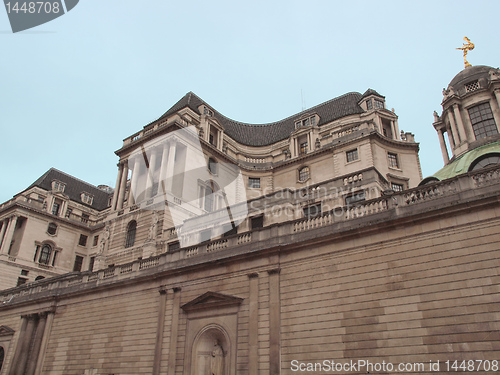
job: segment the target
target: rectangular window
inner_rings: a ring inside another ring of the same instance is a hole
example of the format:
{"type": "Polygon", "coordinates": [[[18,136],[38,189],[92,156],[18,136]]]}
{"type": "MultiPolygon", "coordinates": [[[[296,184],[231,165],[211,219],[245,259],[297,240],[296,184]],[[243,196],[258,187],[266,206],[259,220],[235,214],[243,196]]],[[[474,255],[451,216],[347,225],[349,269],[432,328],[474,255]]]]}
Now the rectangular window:
{"type": "Polygon", "coordinates": [[[308,206],[303,208],[304,217],[308,218],[312,218],[317,217],[321,215],[321,203],[317,204],[316,204],[308,206]]]}
{"type": "Polygon", "coordinates": [[[368,99],[366,103],[367,105],[367,110],[371,110],[373,107],[372,101],[370,98],[369,101],[368,99]]]}
{"type": "Polygon", "coordinates": [[[307,153],[308,147],[308,143],[307,141],[305,142],[300,143],[299,151],[299,155],[303,155],[307,153]]]}
{"type": "Polygon", "coordinates": [[[346,205],[350,205],[355,203],[357,202],[364,201],[365,199],[365,193],[364,191],[360,191],[346,197],[345,200],[346,205]]]}
{"type": "Polygon", "coordinates": [[[395,192],[399,192],[403,191],[404,187],[402,184],[393,183],[391,184],[392,190],[394,190],[395,192]]]}
{"type": "Polygon", "coordinates": [[[264,217],[265,216],[261,215],[253,218],[251,218],[251,227],[252,231],[254,229],[263,228],[263,221],[264,217]]]}
{"type": "Polygon", "coordinates": [[[90,256],[88,271],[93,271],[95,260],[95,258],[97,257],[93,256],[91,258],[90,256]]]}
{"type": "Polygon", "coordinates": [[[470,119],[474,132],[476,139],[485,138],[492,135],[498,134],[498,129],[494,120],[491,108],[489,103],[484,103],[468,109],[470,119]]]}
{"type": "Polygon", "coordinates": [[[248,183],[250,188],[260,188],[260,178],[254,178],[250,177],[248,183]]]}
{"type": "Polygon", "coordinates": [[[209,143],[215,147],[217,147],[217,137],[218,135],[216,131],[212,130],[209,135],[209,143]]]}
{"type": "Polygon", "coordinates": [[[178,241],[174,242],[173,242],[169,244],[168,245],[168,249],[169,253],[171,251],[175,251],[179,249],[180,249],[180,242],[178,241]]]}
{"type": "Polygon", "coordinates": [[[28,279],[20,277],[18,277],[17,285],[15,286],[20,286],[26,284],[26,283],[28,280],[28,279]]]}
{"type": "Polygon", "coordinates": [[[88,236],[81,234],[79,240],[79,245],[82,246],[86,246],[87,242],[87,240],[88,236]]]}
{"type": "Polygon", "coordinates": [[[90,216],[88,214],[82,213],[81,222],[86,224],[87,223],[88,223],[90,216]]]}
{"type": "Polygon", "coordinates": [[[55,266],[56,260],[58,253],[58,251],[54,251],[53,257],[52,260],[52,266],[55,266]]]}
{"type": "Polygon", "coordinates": [[[392,153],[388,153],[388,164],[390,168],[399,168],[399,166],[397,154],[392,153]]]}
{"type": "Polygon", "coordinates": [[[384,104],[383,101],[377,100],[375,98],[375,108],[384,108],[384,104]]]}
{"type": "Polygon", "coordinates": [[[357,149],[353,149],[355,150],[347,151],[346,154],[347,162],[351,162],[357,160],[358,160],[358,151],[357,149]]]}
{"type": "Polygon", "coordinates": [[[40,245],[37,245],[35,251],[34,258],[33,256],[33,261],[35,261],[36,262],[38,254],[40,249],[40,245]]]}
{"type": "Polygon", "coordinates": [[[72,210],[71,208],[67,208],[66,213],[66,218],[70,218],[71,214],[72,214],[72,210]]]}
{"type": "Polygon", "coordinates": [[[97,235],[96,234],[93,238],[93,246],[97,246],[98,244],[99,236],[97,235]]]}
{"type": "Polygon", "coordinates": [[[56,216],[60,215],[59,214],[60,208],[60,204],[58,202],[54,202],[53,205],[52,210],[52,214],[56,216]]]}
{"type": "Polygon", "coordinates": [[[83,260],[84,258],[82,256],[76,255],[74,264],[73,271],[77,271],[80,272],[82,268],[83,260]]]}
{"type": "Polygon", "coordinates": [[[93,201],[93,196],[87,193],[82,193],[81,196],[81,201],[86,204],[91,205],[92,205],[93,201]]]}

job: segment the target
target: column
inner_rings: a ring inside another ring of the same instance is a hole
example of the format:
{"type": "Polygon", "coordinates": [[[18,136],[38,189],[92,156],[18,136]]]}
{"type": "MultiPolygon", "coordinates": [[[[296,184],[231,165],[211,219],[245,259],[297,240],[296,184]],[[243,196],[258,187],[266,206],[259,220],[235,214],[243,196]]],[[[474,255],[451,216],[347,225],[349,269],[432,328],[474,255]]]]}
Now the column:
{"type": "Polygon", "coordinates": [[[462,140],[463,141],[467,140],[468,139],[467,136],[462,119],[461,114],[459,110],[458,104],[454,104],[453,107],[454,112],[456,121],[458,126],[457,126],[460,137],[462,140]]]}
{"type": "Polygon", "coordinates": [[[135,200],[134,195],[138,196],[137,186],[139,174],[140,172],[140,161],[139,157],[136,157],[134,161],[134,166],[132,170],[132,172],[130,188],[128,200],[129,202],[129,206],[135,204],[135,200]]]}
{"type": "Polygon", "coordinates": [[[438,136],[442,153],[443,158],[445,166],[449,161],[449,157],[445,142],[443,130],[438,130],[438,136]]]}
{"type": "Polygon", "coordinates": [[[280,374],[280,370],[281,364],[280,359],[280,281],[279,277],[280,273],[280,269],[268,270],[269,278],[269,297],[270,301],[269,306],[269,340],[270,344],[269,359],[269,371],[270,375],[275,375],[280,374]]]}
{"type": "Polygon", "coordinates": [[[397,140],[397,134],[396,132],[395,121],[393,120],[390,121],[391,126],[392,138],[393,140],[397,140]]]}
{"type": "Polygon", "coordinates": [[[179,321],[180,298],[180,294],[181,288],[176,286],[173,290],[174,294],[173,299],[173,306],[171,326],[171,331],[169,352],[168,367],[167,374],[175,374],[175,369],[177,350],[177,341],[179,321]]]}
{"type": "MultiPolygon", "coordinates": [[[[3,241],[7,228],[9,224],[9,219],[7,219],[2,221],[2,227],[0,231],[0,250],[3,243],[3,241]]],[[[1,255],[1,251],[0,253],[1,255]]]]}
{"type": "Polygon", "coordinates": [[[249,375],[258,375],[258,365],[259,363],[258,350],[258,292],[259,284],[258,273],[253,273],[248,275],[250,284],[249,289],[249,359],[249,375]]]}
{"type": "Polygon", "coordinates": [[[168,155],[169,145],[168,143],[164,143],[163,145],[162,158],[160,167],[159,184],[159,189],[161,189],[163,194],[165,193],[166,189],[166,180],[165,182],[166,175],[166,171],[168,159],[168,155]]]}
{"type": "Polygon", "coordinates": [[[16,374],[16,365],[18,362],[21,351],[22,341],[25,336],[28,321],[27,317],[23,316],[22,319],[21,326],[17,340],[16,347],[12,360],[11,359],[10,369],[8,373],[10,375],[16,374]]]}
{"type": "Polygon", "coordinates": [[[48,195],[47,193],[46,204],[47,204],[46,211],[50,213],[52,212],[52,207],[54,199],[53,195],[49,193],[48,195]]]}
{"type": "Polygon", "coordinates": [[[170,139],[170,145],[169,149],[167,165],[166,172],[166,181],[165,188],[167,192],[171,192],[172,190],[172,186],[174,175],[174,167],[176,151],[176,144],[177,142],[175,138],[170,139]]]}
{"type": "Polygon", "coordinates": [[[116,210],[116,206],[118,198],[118,196],[120,188],[121,177],[123,172],[123,164],[120,163],[116,166],[118,166],[118,172],[116,181],[115,186],[114,194],[113,195],[111,207],[111,211],[112,211],[116,210]]]}
{"type": "Polygon", "coordinates": [[[26,317],[27,321],[26,331],[23,336],[20,336],[20,340],[16,348],[16,351],[19,350],[19,355],[17,363],[12,363],[10,371],[10,375],[24,375],[25,370],[27,365],[28,356],[30,352],[30,346],[33,335],[36,325],[36,315],[29,315],[26,317]]]}
{"type": "Polygon", "coordinates": [[[154,177],[157,153],[153,148],[149,162],[149,168],[147,168],[146,173],[146,198],[150,198],[153,196],[152,192],[154,181],[154,177]]]}
{"type": "Polygon", "coordinates": [[[123,208],[124,199],[128,175],[128,162],[126,159],[123,163],[122,171],[121,176],[121,181],[119,191],[119,195],[117,201],[117,208],[115,209],[119,210],[123,208]]]}
{"type": "Polygon", "coordinates": [[[36,365],[35,375],[40,375],[45,357],[45,354],[49,339],[52,325],[55,313],[55,308],[52,309],[54,310],[47,312],[46,322],[43,336],[41,343],[36,365]]]}
{"type": "Polygon", "coordinates": [[[154,356],[153,371],[153,375],[160,375],[161,365],[162,347],[164,332],[166,304],[167,298],[167,289],[161,287],[159,291],[160,295],[159,308],[158,320],[157,325],[156,339],[154,356]]]}
{"type": "Polygon", "coordinates": [[[27,366],[26,375],[34,375],[35,373],[36,367],[44,333],[47,319],[47,313],[42,313],[38,315],[40,316],[38,326],[37,326],[30,357],[27,366]]]}
{"type": "Polygon", "coordinates": [[[14,233],[15,225],[16,227],[18,217],[15,215],[9,220],[9,224],[5,234],[4,240],[0,249],[0,254],[7,254],[10,248],[10,245],[12,241],[14,233]]]}
{"type": "Polygon", "coordinates": [[[491,103],[492,102],[494,102],[495,101],[490,101],[490,106],[491,106],[492,111],[495,121],[497,128],[500,134],[500,92],[496,90],[495,89],[494,93],[496,100],[496,108],[494,104],[495,103],[491,103]]]}
{"type": "MultiPolygon", "coordinates": [[[[460,143],[459,133],[456,125],[453,113],[449,112],[449,114],[448,116],[450,120],[450,123],[453,135],[454,142],[451,142],[451,139],[450,141],[450,145],[455,145],[457,148],[460,143]]],[[[465,138],[462,138],[462,140],[465,140],[465,138]]]]}
{"type": "Polygon", "coordinates": [[[454,156],[454,150],[457,146],[457,144],[455,144],[450,128],[446,130],[449,140],[449,142],[452,153],[454,156]]]}
{"type": "Polygon", "coordinates": [[[400,133],[397,119],[395,120],[394,121],[395,135],[395,139],[398,140],[400,140],[400,133]]]}

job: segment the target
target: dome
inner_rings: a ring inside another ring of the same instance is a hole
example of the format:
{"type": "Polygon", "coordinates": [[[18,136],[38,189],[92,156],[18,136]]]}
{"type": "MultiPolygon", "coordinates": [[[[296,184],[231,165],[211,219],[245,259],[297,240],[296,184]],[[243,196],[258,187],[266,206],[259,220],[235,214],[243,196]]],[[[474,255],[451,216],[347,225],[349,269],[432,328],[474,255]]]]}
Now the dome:
{"type": "Polygon", "coordinates": [[[480,65],[465,68],[453,78],[448,86],[448,89],[451,89],[460,96],[472,90],[466,88],[466,86],[477,81],[479,86],[477,86],[483,88],[487,87],[490,81],[490,70],[499,70],[489,66],[480,65]]]}

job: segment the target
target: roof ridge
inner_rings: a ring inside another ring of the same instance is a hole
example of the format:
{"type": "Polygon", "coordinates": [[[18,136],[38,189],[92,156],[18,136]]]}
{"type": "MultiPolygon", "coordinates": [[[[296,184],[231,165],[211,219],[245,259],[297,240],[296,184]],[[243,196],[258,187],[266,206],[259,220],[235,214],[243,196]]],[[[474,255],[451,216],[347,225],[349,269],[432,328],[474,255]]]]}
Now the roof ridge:
{"type": "Polygon", "coordinates": [[[361,93],[353,91],[339,96],[319,104],[315,106],[292,115],[277,121],[267,123],[255,124],[247,123],[238,121],[224,115],[216,110],[202,99],[197,96],[197,95],[193,93],[196,96],[204,103],[211,107],[211,109],[218,113],[223,118],[239,125],[251,127],[258,127],[269,126],[277,124],[284,122],[293,118],[300,117],[300,115],[305,114],[322,106],[329,104],[334,101],[338,100],[349,95],[357,94],[361,97],[361,93]]]}

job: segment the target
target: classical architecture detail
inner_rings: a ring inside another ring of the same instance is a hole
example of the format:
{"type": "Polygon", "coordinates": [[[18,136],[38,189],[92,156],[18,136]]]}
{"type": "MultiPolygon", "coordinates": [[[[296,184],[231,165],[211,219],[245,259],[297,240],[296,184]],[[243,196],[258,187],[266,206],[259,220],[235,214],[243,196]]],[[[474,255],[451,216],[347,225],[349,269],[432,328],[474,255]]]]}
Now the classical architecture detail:
{"type": "Polygon", "coordinates": [[[475,46],[470,40],[469,38],[465,37],[462,39],[467,43],[463,43],[463,46],[461,47],[455,48],[463,51],[464,63],[464,64],[466,68],[472,65],[467,61],[467,59],[466,58],[469,51],[473,50],[475,46]]]}
{"type": "MultiPolygon", "coordinates": [[[[498,326],[500,217],[500,141],[499,70],[486,66],[471,66],[458,73],[443,93],[442,113],[433,112],[445,166],[434,175],[423,179],[414,134],[399,130],[399,118],[386,107],[386,98],[373,89],[345,94],[281,120],[265,124],[249,124],[230,119],[190,91],[160,117],[127,138],[116,153],[118,157],[116,185],[95,187],[53,168],[0,207],[0,361],[2,374],[116,375],[123,373],[139,374],[228,375],[288,374],[313,364],[365,362],[356,373],[382,373],[366,363],[415,364],[414,373],[447,373],[446,360],[479,359],[491,367],[474,369],[479,374],[497,367],[500,354],[498,326]]],[[[335,372],[330,368],[321,367],[322,374],[335,372]]],[[[463,47],[465,57],[472,44],[463,47]]]]}

